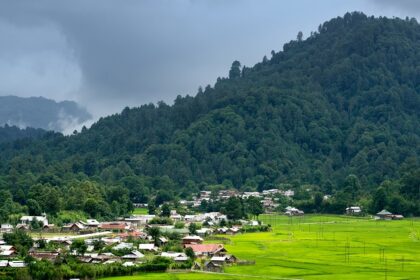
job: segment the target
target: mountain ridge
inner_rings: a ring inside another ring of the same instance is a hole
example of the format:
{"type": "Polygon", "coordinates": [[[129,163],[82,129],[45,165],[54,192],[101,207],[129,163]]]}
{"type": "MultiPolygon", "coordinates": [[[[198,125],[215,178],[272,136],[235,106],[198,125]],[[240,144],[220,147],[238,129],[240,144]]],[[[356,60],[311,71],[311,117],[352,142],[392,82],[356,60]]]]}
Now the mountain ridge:
{"type": "Polygon", "coordinates": [[[65,130],[69,127],[78,125],[92,118],[92,116],[83,108],[73,101],[65,101],[57,102],[53,100],[42,97],[31,97],[25,98],[12,95],[7,95],[3,96],[0,96],[0,125],[8,124],[17,126],[21,128],[31,127],[34,128],[40,128],[46,130],[52,130],[61,132],[65,130]]]}

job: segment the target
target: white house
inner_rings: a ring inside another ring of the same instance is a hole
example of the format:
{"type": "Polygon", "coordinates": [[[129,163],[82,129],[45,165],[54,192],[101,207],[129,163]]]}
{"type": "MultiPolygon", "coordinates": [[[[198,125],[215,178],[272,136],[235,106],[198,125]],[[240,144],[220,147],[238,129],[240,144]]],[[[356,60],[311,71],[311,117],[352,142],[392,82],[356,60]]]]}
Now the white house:
{"type": "Polygon", "coordinates": [[[9,224],[1,224],[0,232],[9,232],[13,231],[13,225],[9,224]]]}
{"type": "Polygon", "coordinates": [[[152,243],[148,244],[139,244],[139,250],[150,251],[157,251],[157,250],[156,246],[152,243]]]}
{"type": "Polygon", "coordinates": [[[131,249],[133,248],[133,244],[131,243],[125,243],[123,242],[113,247],[114,250],[131,249]]]}
{"type": "Polygon", "coordinates": [[[43,216],[22,216],[20,220],[21,223],[24,224],[29,224],[34,220],[39,221],[37,222],[42,222],[44,227],[45,226],[48,225],[48,220],[45,215],[43,216]]]}
{"type": "Polygon", "coordinates": [[[357,206],[350,206],[352,207],[347,207],[346,210],[346,214],[351,215],[360,215],[362,212],[361,207],[357,206]]]}

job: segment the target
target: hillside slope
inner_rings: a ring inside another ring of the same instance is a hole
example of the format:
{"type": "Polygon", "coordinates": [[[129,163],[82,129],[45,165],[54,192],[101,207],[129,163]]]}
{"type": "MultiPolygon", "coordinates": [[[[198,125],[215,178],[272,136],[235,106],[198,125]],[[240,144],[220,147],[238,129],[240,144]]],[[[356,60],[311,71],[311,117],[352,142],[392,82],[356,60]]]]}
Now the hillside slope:
{"type": "Polygon", "coordinates": [[[122,113],[101,119],[89,129],[68,138],[58,134],[49,134],[41,140],[28,143],[3,145],[0,160],[5,163],[1,167],[1,173],[7,175],[12,166],[19,166],[18,173],[52,174],[58,178],[54,184],[64,184],[69,178],[87,176],[106,184],[120,184],[146,193],[151,190],[170,189],[186,194],[198,189],[200,185],[221,183],[243,189],[262,189],[286,182],[317,184],[327,192],[343,186],[346,176],[356,174],[365,190],[370,190],[387,179],[399,179],[403,174],[419,169],[418,157],[420,149],[420,25],[414,20],[408,20],[368,17],[360,13],[352,13],[326,22],[306,40],[296,40],[284,45],[284,49],[250,68],[240,66],[239,62],[234,62],[227,78],[219,78],[214,86],[199,90],[196,96],[177,97],[172,107],[163,103],[144,105],[139,108],[125,109],[122,113]],[[36,154],[37,160],[31,160],[36,154]]]}
{"type": "Polygon", "coordinates": [[[28,128],[24,129],[19,129],[18,127],[5,125],[4,127],[0,127],[0,143],[7,142],[11,142],[19,139],[32,138],[36,138],[34,139],[40,138],[47,132],[41,129],[28,128]]]}

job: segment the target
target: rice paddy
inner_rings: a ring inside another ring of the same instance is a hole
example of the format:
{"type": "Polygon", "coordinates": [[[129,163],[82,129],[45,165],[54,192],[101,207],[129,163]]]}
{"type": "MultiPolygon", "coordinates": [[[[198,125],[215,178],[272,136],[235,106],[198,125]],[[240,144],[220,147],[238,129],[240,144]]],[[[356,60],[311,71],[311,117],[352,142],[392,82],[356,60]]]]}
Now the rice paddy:
{"type": "Polygon", "coordinates": [[[225,274],[195,273],[176,273],[142,274],[134,276],[107,278],[112,280],[140,279],[310,279],[420,279],[420,219],[407,219],[399,221],[376,221],[369,218],[359,218],[342,216],[312,215],[291,218],[277,215],[263,215],[259,219],[273,226],[273,231],[264,233],[247,233],[229,237],[230,241],[225,246],[229,252],[242,260],[255,261],[255,265],[235,265],[224,269],[225,274]]]}

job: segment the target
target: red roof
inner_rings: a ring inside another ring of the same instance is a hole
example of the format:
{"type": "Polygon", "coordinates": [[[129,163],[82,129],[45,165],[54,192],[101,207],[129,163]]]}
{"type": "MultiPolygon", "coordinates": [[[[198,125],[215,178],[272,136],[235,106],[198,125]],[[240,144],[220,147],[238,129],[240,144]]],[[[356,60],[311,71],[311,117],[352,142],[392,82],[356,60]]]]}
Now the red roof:
{"type": "Polygon", "coordinates": [[[124,223],[104,223],[100,225],[100,228],[104,229],[115,230],[122,230],[126,229],[126,224],[124,223]]]}
{"type": "Polygon", "coordinates": [[[186,244],[185,247],[188,248],[188,247],[192,248],[194,252],[199,253],[214,253],[224,249],[224,246],[221,244],[186,244]]]}
{"type": "Polygon", "coordinates": [[[134,231],[132,232],[128,232],[119,234],[120,237],[125,238],[129,237],[130,236],[132,237],[147,236],[147,234],[143,232],[138,231],[134,231]]]}

